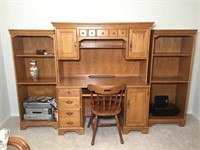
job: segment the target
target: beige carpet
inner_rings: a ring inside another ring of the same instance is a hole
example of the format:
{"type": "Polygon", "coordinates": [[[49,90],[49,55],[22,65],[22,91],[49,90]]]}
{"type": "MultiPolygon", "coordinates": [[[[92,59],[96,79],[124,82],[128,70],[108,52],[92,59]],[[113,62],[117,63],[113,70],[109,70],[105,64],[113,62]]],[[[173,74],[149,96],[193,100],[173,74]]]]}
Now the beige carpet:
{"type": "Polygon", "coordinates": [[[98,129],[94,146],[90,146],[92,134],[91,128],[85,128],[85,135],[79,135],[74,132],[68,132],[61,136],[57,134],[57,130],[52,127],[29,127],[25,130],[19,130],[19,121],[18,117],[11,117],[0,129],[5,127],[11,129],[11,136],[17,136],[22,138],[27,141],[30,146],[32,150],[86,150],[90,149],[97,150],[114,150],[118,149],[123,150],[200,150],[200,121],[193,116],[188,114],[186,125],[185,127],[180,127],[176,124],[157,124],[149,128],[149,134],[143,134],[138,131],[133,131],[126,135],[123,135],[124,140],[124,144],[120,144],[118,135],[116,127],[99,127],[98,129]]]}

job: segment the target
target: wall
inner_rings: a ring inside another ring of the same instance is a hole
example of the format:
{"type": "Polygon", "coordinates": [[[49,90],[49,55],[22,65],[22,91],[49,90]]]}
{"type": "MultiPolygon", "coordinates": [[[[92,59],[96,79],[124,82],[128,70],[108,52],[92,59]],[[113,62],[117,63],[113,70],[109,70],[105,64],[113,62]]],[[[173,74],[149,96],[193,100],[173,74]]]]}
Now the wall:
{"type": "Polygon", "coordinates": [[[10,114],[10,108],[8,94],[7,86],[6,82],[5,71],[2,50],[1,41],[1,37],[0,40],[0,128],[2,124],[9,118],[10,114]]]}
{"type": "MultiPolygon", "coordinates": [[[[19,28],[24,29],[53,29],[53,28],[50,22],[57,22],[55,21],[64,22],[138,22],[151,21],[155,22],[154,29],[160,29],[164,28],[169,29],[177,28],[182,29],[194,29],[198,28],[198,6],[199,0],[129,0],[77,0],[69,1],[65,2],[60,0],[55,1],[39,0],[31,0],[23,1],[11,0],[2,1],[2,9],[1,7],[2,15],[1,17],[3,22],[1,29],[2,34],[3,52],[4,61],[6,68],[7,81],[8,89],[10,89],[9,94],[9,98],[11,106],[11,114],[15,116],[18,112],[16,96],[15,80],[14,75],[13,69],[12,58],[11,46],[9,36],[8,29],[14,28],[15,29],[19,28]]],[[[198,69],[199,67],[198,58],[196,55],[194,62],[197,63],[193,68],[193,81],[191,85],[191,91],[188,112],[193,112],[193,109],[197,109],[193,105],[198,102],[193,100],[200,98],[200,95],[197,95],[195,89],[199,87],[195,80],[198,79],[198,83],[200,79],[196,74],[200,72],[198,69]]],[[[196,52],[197,54],[200,52],[196,52]]]]}
{"type": "Polygon", "coordinates": [[[192,110],[191,108],[192,112],[190,113],[194,114],[200,121],[200,90],[199,92],[200,88],[200,75],[199,77],[200,71],[200,2],[199,0],[198,7],[198,28],[199,32],[197,38],[196,51],[195,55],[196,57],[194,65],[195,68],[194,69],[199,71],[194,75],[193,73],[194,79],[193,77],[192,83],[194,82],[193,87],[195,88],[192,88],[191,93],[192,96],[191,96],[193,100],[191,104],[192,110]]]}

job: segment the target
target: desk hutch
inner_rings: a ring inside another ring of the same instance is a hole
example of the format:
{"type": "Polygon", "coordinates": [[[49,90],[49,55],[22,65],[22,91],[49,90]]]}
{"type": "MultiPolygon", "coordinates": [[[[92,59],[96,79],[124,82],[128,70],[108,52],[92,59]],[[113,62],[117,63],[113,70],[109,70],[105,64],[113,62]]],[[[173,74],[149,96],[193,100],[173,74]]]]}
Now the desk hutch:
{"type": "Polygon", "coordinates": [[[25,129],[29,126],[42,126],[51,125],[58,129],[58,134],[62,135],[66,132],[70,131],[74,131],[80,134],[84,134],[85,117],[90,115],[90,96],[87,87],[88,84],[97,84],[103,86],[109,86],[116,85],[120,83],[127,83],[126,93],[122,105],[121,121],[122,125],[122,132],[126,134],[133,130],[138,130],[144,133],[148,133],[148,126],[157,123],[179,123],[182,127],[185,122],[185,117],[187,105],[188,89],[190,81],[190,76],[195,37],[196,30],[170,30],[150,31],[154,22],[128,23],[71,23],[53,22],[54,30],[10,30],[12,44],[16,78],[20,119],[20,128],[25,129]],[[54,121],[32,121],[24,120],[23,116],[24,112],[23,103],[27,98],[34,95],[40,96],[44,95],[56,97],[58,104],[58,122],[54,121]],[[181,110],[179,116],[155,117],[149,114],[149,105],[156,94],[168,94],[172,102],[178,105],[181,110]],[[29,72],[29,64],[32,59],[37,60],[39,71],[39,81],[32,81],[29,72]],[[35,51],[39,49],[46,50],[49,55],[37,55],[35,51]],[[151,49],[151,53],[149,50],[151,40],[151,49]]]}

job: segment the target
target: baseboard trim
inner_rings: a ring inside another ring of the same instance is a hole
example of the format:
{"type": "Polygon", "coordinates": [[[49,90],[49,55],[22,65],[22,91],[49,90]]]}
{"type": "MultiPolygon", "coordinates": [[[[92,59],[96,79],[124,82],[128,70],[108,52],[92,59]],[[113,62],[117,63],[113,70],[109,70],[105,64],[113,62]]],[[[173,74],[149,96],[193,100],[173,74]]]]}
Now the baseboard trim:
{"type": "Polygon", "coordinates": [[[200,116],[197,114],[193,112],[192,111],[192,115],[200,121],[200,116]]]}
{"type": "Polygon", "coordinates": [[[11,116],[19,116],[19,113],[11,113],[11,116]]]}
{"type": "Polygon", "coordinates": [[[0,127],[12,116],[10,114],[6,116],[0,123],[0,127]]]}

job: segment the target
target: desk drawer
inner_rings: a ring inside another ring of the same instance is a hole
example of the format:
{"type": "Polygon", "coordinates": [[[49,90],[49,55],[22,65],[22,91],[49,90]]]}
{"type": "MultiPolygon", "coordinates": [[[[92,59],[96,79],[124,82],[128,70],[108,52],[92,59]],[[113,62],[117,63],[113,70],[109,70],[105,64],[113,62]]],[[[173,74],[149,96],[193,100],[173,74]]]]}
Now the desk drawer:
{"type": "Polygon", "coordinates": [[[100,37],[104,36],[108,36],[108,30],[97,30],[97,36],[101,36],[100,37]]]}
{"type": "Polygon", "coordinates": [[[58,105],[59,109],[68,108],[69,107],[80,106],[80,97],[59,97],[58,100],[58,105]]]}
{"type": "Polygon", "coordinates": [[[118,35],[119,37],[123,37],[127,36],[127,32],[126,29],[119,29],[118,31],[118,35]]]}
{"type": "Polygon", "coordinates": [[[82,109],[78,108],[69,108],[65,110],[59,110],[59,118],[80,118],[80,110],[82,109]]]}
{"type": "Polygon", "coordinates": [[[88,30],[89,36],[89,37],[93,37],[96,36],[96,31],[94,30],[88,30]]]}
{"type": "Polygon", "coordinates": [[[87,35],[87,30],[79,30],[79,35],[82,37],[86,37],[87,35]]]}
{"type": "Polygon", "coordinates": [[[80,118],[59,118],[59,126],[62,127],[76,127],[80,126],[80,118]]]}
{"type": "Polygon", "coordinates": [[[112,38],[112,36],[115,37],[117,36],[117,30],[112,29],[114,30],[109,30],[109,34],[112,38]]]}
{"type": "Polygon", "coordinates": [[[80,96],[80,89],[70,88],[58,88],[57,93],[59,98],[60,96],[63,97],[78,96],[80,96]]]}

